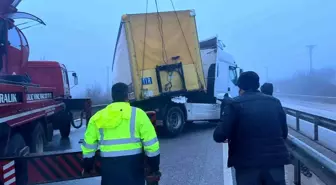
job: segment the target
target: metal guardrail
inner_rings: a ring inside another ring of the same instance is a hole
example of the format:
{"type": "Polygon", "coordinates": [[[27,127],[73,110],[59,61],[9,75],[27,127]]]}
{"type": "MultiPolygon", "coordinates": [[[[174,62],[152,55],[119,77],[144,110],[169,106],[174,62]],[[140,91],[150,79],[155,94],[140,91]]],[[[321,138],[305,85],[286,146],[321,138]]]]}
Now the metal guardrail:
{"type": "MultiPolygon", "coordinates": [[[[327,185],[332,185],[336,184],[336,162],[331,160],[308,145],[300,140],[289,134],[287,141],[287,145],[290,152],[293,157],[294,173],[294,184],[301,185],[301,177],[300,170],[303,163],[306,166],[327,185]]],[[[286,114],[296,117],[296,126],[295,130],[300,133],[300,120],[304,120],[314,124],[314,134],[313,139],[318,142],[319,138],[318,132],[320,126],[336,132],[336,120],[331,119],[308,113],[284,107],[286,114]]]]}
{"type": "Polygon", "coordinates": [[[296,118],[296,126],[295,130],[299,132],[300,132],[300,119],[307,121],[313,124],[314,124],[314,140],[318,141],[319,139],[318,133],[319,127],[322,127],[333,131],[336,132],[336,120],[331,119],[316,115],[308,113],[293,109],[284,107],[286,114],[293,116],[296,118]]]}
{"type": "Polygon", "coordinates": [[[319,102],[331,104],[336,104],[336,97],[321,96],[303,95],[294,94],[280,93],[274,93],[274,96],[281,98],[282,97],[284,98],[288,98],[302,100],[315,102],[319,102]]]}
{"type": "Polygon", "coordinates": [[[284,96],[299,97],[315,98],[316,99],[327,99],[331,100],[332,99],[336,99],[336,97],[326,96],[321,96],[305,95],[294,94],[282,93],[274,93],[274,95],[284,96]]]}
{"type": "Polygon", "coordinates": [[[323,155],[303,142],[290,135],[289,134],[287,141],[287,145],[290,152],[293,157],[294,173],[294,184],[301,185],[301,163],[308,167],[311,171],[325,183],[328,185],[332,185],[336,184],[336,163],[323,155]]]}

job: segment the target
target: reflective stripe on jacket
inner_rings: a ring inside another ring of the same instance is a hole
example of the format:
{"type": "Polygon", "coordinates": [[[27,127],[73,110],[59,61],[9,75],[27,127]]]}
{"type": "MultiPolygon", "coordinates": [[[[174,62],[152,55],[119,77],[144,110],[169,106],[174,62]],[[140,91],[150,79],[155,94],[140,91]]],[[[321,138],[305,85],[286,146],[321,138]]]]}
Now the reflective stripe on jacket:
{"type": "Polygon", "coordinates": [[[148,157],[153,157],[160,154],[159,148],[159,144],[155,130],[151,122],[145,112],[140,109],[135,107],[131,107],[129,103],[119,102],[111,104],[102,110],[98,112],[90,119],[85,135],[83,144],[81,146],[84,158],[92,158],[99,147],[101,157],[114,157],[134,155],[142,153],[144,151],[148,157]]]}

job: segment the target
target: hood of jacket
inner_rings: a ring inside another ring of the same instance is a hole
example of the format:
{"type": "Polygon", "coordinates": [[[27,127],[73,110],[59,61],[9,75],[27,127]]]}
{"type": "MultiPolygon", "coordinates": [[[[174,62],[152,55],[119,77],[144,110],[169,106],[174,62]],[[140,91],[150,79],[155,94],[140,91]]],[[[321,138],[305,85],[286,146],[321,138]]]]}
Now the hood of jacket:
{"type": "Polygon", "coordinates": [[[117,102],[109,105],[104,109],[101,111],[99,119],[96,124],[98,128],[116,128],[126,120],[128,120],[129,121],[131,117],[131,111],[132,109],[129,103],[125,102],[117,102]]]}

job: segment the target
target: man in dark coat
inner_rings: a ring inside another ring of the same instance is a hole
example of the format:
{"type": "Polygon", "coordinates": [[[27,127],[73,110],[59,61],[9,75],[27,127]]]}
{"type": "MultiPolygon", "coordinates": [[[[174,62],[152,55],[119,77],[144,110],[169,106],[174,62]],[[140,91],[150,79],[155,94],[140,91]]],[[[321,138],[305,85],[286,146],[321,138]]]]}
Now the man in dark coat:
{"type": "Polygon", "coordinates": [[[284,165],[290,163],[289,153],[285,145],[285,139],[287,138],[288,132],[285,113],[279,100],[271,96],[268,96],[258,91],[259,85],[259,77],[255,72],[249,71],[241,74],[238,81],[239,92],[240,96],[234,98],[225,107],[221,117],[221,122],[215,130],[213,136],[214,140],[219,143],[228,141],[229,149],[228,167],[235,167],[237,185],[285,185],[285,173],[284,165]]]}
{"type": "Polygon", "coordinates": [[[264,94],[272,96],[273,94],[273,84],[271,83],[264,83],[261,87],[260,89],[263,94],[264,92],[264,94]]]}

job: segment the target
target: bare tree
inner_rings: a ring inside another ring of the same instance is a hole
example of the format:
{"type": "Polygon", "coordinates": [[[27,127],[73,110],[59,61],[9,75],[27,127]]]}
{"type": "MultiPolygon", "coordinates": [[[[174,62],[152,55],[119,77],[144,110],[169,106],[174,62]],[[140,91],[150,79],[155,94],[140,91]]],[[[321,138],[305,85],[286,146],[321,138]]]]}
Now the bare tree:
{"type": "Polygon", "coordinates": [[[323,68],[316,70],[318,69],[313,70],[309,73],[303,72],[298,72],[290,78],[282,80],[275,81],[275,85],[278,90],[282,93],[297,94],[303,95],[324,96],[329,96],[336,97],[336,85],[335,81],[336,74],[336,70],[332,68],[323,68]]]}
{"type": "Polygon", "coordinates": [[[101,87],[98,83],[95,83],[89,87],[85,90],[85,95],[86,97],[91,99],[93,104],[106,104],[111,102],[111,100],[110,93],[106,92],[103,91],[101,87]]]}

